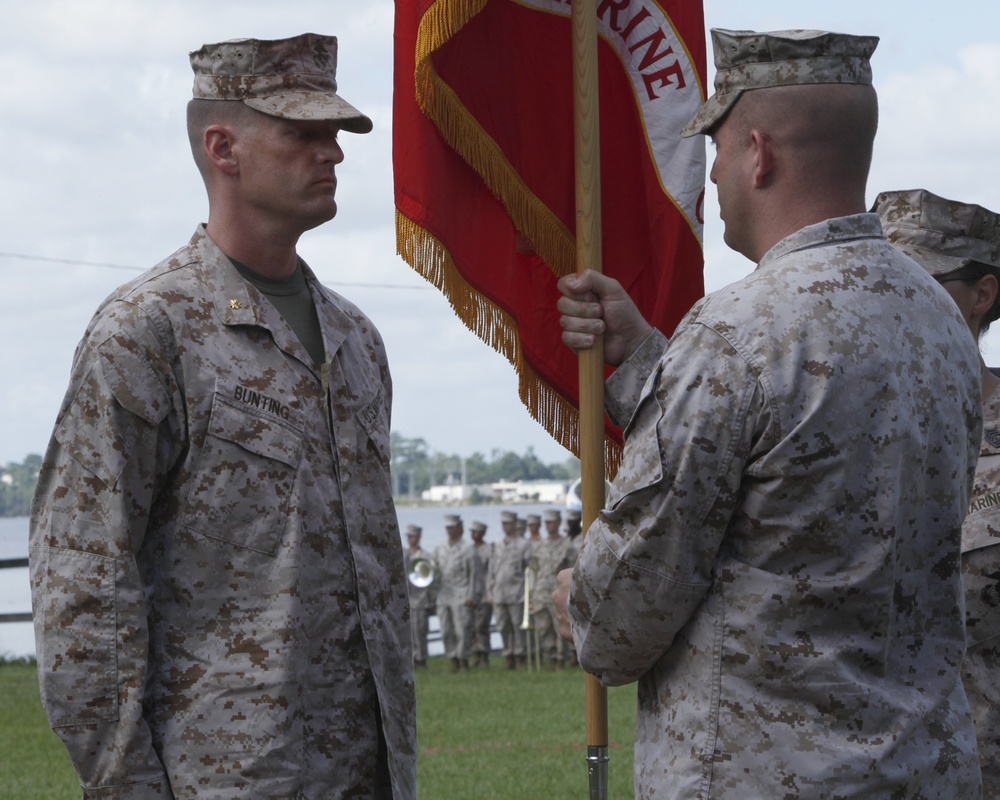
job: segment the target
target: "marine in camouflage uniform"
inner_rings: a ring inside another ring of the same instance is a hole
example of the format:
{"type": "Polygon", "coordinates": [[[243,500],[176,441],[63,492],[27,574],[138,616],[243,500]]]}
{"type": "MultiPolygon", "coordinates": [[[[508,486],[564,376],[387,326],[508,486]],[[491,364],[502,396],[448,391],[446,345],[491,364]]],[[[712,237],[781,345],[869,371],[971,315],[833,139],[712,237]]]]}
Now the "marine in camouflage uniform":
{"type": "MultiPolygon", "coordinates": [[[[636,797],[645,798],[978,798],[980,782],[971,717],[960,676],[964,634],[959,544],[980,436],[978,352],[953,304],[930,277],[884,240],[877,215],[863,213],[863,172],[832,179],[829,193],[809,173],[826,165],[792,157],[752,113],[776,126],[866,120],[869,158],[875,105],[867,66],[875,39],[813,32],[714,32],[718,90],[685,132],[711,131],[719,151],[713,168],[729,245],[759,262],[752,275],[697,302],[668,343],[654,331],[608,381],[609,412],[625,426],[625,455],[605,508],[587,533],[568,588],[571,626],[582,666],[608,686],[639,680],[635,764],[636,797]],[[851,186],[850,198],[832,204],[861,210],[795,225],[784,215],[757,218],[792,226],[790,231],[740,226],[770,203],[794,205],[806,185],[825,212],[836,190],[851,186]],[[726,117],[743,92],[775,86],[780,79],[797,89],[756,98],[738,116],[726,117]],[[767,113],[792,100],[803,103],[802,121],[767,113]],[[837,85],[802,91],[811,82],[837,85]]],[[[610,290],[610,278],[562,280],[568,300],[575,293],[610,290]]],[[[859,145],[838,139],[838,160],[859,145]]]]}
{"type": "MultiPolygon", "coordinates": [[[[411,579],[408,584],[411,636],[413,640],[413,659],[415,666],[425,667],[428,655],[429,618],[436,604],[432,582],[422,586],[416,585],[411,579]]],[[[408,525],[406,533],[408,546],[404,553],[404,567],[409,578],[414,561],[423,560],[429,565],[433,565],[433,555],[423,549],[420,545],[422,529],[415,525],[408,525]]]]}
{"type": "Polygon", "coordinates": [[[525,519],[525,527],[528,541],[534,545],[541,540],[541,529],[542,519],[540,514],[528,514],[525,519]]]}
{"type": "MultiPolygon", "coordinates": [[[[967,650],[961,671],[975,722],[984,798],[1000,798],[1000,595],[1000,370],[990,370],[982,363],[984,427],[969,511],[962,528],[962,567],[965,589],[967,650]]],[[[887,239],[926,269],[954,299],[978,342],[1000,316],[1000,215],[978,205],[948,200],[925,190],[906,190],[880,193],[872,210],[879,214],[887,239]]]]}
{"type": "MultiPolygon", "coordinates": [[[[208,230],[230,231],[216,216],[221,182],[231,189],[225,211],[240,207],[246,152],[238,169],[207,177],[211,215],[184,247],[140,277],[117,290],[98,309],[75,353],[70,383],[42,467],[32,513],[30,562],[40,690],[49,722],[65,744],[88,799],[415,797],[415,710],[405,573],[389,475],[391,384],[383,342],[371,322],[356,306],[323,286],[293,251],[305,217],[283,227],[293,244],[279,252],[315,312],[319,362],[265,294],[213,241],[208,230]]],[[[312,138],[289,145],[300,159],[284,166],[289,205],[309,196],[308,221],[317,225],[334,215],[332,165],[343,158],[335,131],[368,132],[372,123],[335,94],[336,38],[309,34],[275,42],[244,40],[206,46],[192,54],[196,98],[229,128],[212,141],[212,159],[233,141],[234,119],[259,118],[255,131],[307,130],[312,138]],[[322,149],[330,161],[301,156],[322,149]],[[318,170],[328,179],[313,186],[318,170]]],[[[204,139],[193,136],[196,155],[209,152],[207,127],[204,139]]]]}
{"type": "Polygon", "coordinates": [[[487,582],[490,561],[494,544],[483,541],[488,527],[483,522],[475,521],[470,526],[470,534],[473,540],[473,550],[475,557],[475,566],[472,617],[472,651],[475,659],[474,666],[488,667],[490,654],[492,649],[491,634],[493,607],[487,598],[487,582]]]}
{"type": "Polygon", "coordinates": [[[983,783],[983,798],[1000,797],[1000,664],[1000,370],[994,369],[995,386],[984,407],[984,429],[969,513],[963,526],[962,549],[962,567],[965,586],[967,650],[962,669],[963,682],[974,717],[983,783]]]}
{"type": "Polygon", "coordinates": [[[521,627],[523,621],[525,594],[525,570],[530,566],[531,544],[518,533],[516,513],[505,511],[501,513],[501,522],[504,532],[504,539],[495,544],[491,559],[487,587],[488,597],[494,608],[494,612],[503,643],[503,654],[509,669],[527,665],[527,654],[525,634],[521,627]]]}
{"type": "Polygon", "coordinates": [[[539,540],[532,548],[532,566],[535,571],[535,581],[531,597],[531,609],[538,636],[540,655],[549,662],[551,669],[562,669],[566,661],[565,643],[558,633],[558,626],[552,594],[556,586],[556,577],[559,572],[572,566],[576,557],[576,549],[571,540],[558,534],[562,516],[557,510],[545,510],[542,517],[547,535],[539,540]]]}
{"type": "Polygon", "coordinates": [[[461,540],[463,529],[462,520],[456,515],[449,515],[444,519],[449,542],[437,546],[434,551],[437,611],[445,657],[451,660],[451,671],[468,670],[471,648],[473,595],[475,587],[475,558],[473,546],[461,540]]]}

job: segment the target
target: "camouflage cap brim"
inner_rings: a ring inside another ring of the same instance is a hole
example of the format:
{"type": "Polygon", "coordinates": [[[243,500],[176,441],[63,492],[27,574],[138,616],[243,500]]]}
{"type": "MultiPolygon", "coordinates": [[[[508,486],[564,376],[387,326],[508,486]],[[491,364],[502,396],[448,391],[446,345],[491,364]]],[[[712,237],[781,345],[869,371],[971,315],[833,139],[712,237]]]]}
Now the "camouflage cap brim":
{"type": "Polygon", "coordinates": [[[712,95],[690,121],[685,126],[679,135],[683,138],[688,138],[695,135],[708,133],[729,111],[740,96],[742,92],[733,92],[725,95],[716,94],[712,95]]]}
{"type": "Polygon", "coordinates": [[[885,238],[896,247],[914,260],[932,275],[938,276],[960,269],[973,261],[1000,268],[1000,215],[978,205],[949,200],[922,189],[884,192],[878,195],[872,209],[880,218],[885,238]]]}
{"type": "Polygon", "coordinates": [[[971,263],[973,259],[962,257],[944,255],[926,247],[922,247],[911,242],[901,241],[893,241],[889,239],[895,247],[917,263],[933,276],[938,277],[959,269],[971,263]]]}
{"type": "Polygon", "coordinates": [[[370,118],[336,95],[324,95],[308,92],[290,92],[265,97],[247,98],[243,102],[250,107],[269,115],[283,118],[299,120],[325,120],[337,122],[344,131],[361,134],[368,133],[374,128],[370,118]]]}

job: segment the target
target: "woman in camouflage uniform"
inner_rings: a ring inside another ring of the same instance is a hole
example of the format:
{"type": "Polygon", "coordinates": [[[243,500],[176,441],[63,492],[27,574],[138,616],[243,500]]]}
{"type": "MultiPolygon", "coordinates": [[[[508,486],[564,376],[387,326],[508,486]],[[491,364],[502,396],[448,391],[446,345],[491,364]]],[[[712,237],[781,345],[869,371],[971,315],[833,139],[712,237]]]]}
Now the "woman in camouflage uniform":
{"type": "MultiPolygon", "coordinates": [[[[962,530],[962,570],[965,587],[967,651],[963,664],[963,683],[974,715],[985,798],[1000,797],[1000,691],[997,680],[1000,657],[1000,390],[1000,369],[982,366],[983,434],[969,511],[962,530]]],[[[876,199],[875,210],[879,213],[887,239],[925,268],[954,299],[977,341],[981,340],[992,322],[1000,318],[1000,216],[979,206],[946,200],[924,190],[885,192],[876,199]]]]}

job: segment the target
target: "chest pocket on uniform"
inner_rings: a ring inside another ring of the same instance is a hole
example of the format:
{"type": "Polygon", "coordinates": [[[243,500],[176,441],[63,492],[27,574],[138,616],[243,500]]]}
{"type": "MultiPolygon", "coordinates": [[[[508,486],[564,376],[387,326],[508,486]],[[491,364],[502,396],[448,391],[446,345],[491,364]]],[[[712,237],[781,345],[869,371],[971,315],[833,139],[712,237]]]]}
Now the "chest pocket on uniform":
{"type": "Polygon", "coordinates": [[[640,399],[629,422],[624,429],[624,435],[629,444],[628,457],[623,460],[615,480],[608,494],[606,505],[608,509],[615,509],[627,497],[659,483],[663,477],[663,466],[657,429],[658,424],[663,415],[663,410],[655,392],[649,390],[650,382],[640,399]]]}
{"type": "Polygon", "coordinates": [[[388,466],[390,459],[390,442],[388,432],[388,421],[385,414],[385,394],[381,386],[375,395],[356,415],[359,425],[366,433],[381,463],[388,466]]]}
{"type": "Polygon", "coordinates": [[[272,416],[256,413],[216,393],[205,439],[187,499],[183,523],[186,528],[207,537],[274,556],[282,537],[302,450],[302,434],[295,427],[272,416]]]}

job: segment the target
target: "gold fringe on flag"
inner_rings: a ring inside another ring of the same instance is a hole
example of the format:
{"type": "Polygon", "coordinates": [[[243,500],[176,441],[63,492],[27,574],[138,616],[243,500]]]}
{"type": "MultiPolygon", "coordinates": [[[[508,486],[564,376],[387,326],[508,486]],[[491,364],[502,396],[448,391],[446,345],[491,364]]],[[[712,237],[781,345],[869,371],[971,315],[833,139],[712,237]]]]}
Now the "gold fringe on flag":
{"type": "MultiPolygon", "coordinates": [[[[415,55],[415,87],[417,104],[434,123],[445,142],[479,174],[487,188],[501,202],[516,229],[530,241],[532,247],[558,278],[576,269],[575,235],[529,188],[495,142],[436,72],[430,56],[460,31],[463,26],[484,9],[488,0],[439,0],[426,9],[418,28],[415,55]]],[[[407,263],[441,291],[465,325],[512,364],[519,378],[519,397],[532,416],[561,444],[579,457],[579,411],[543,380],[523,358],[516,321],[488,298],[475,291],[463,278],[441,241],[397,211],[397,251],[407,263]]],[[[621,445],[605,436],[605,472],[610,479],[615,475],[621,460],[621,445]]]]}
{"type": "MultiPolygon", "coordinates": [[[[531,415],[565,448],[579,457],[579,410],[542,380],[523,358],[517,325],[514,319],[467,283],[455,265],[446,247],[436,237],[398,211],[396,215],[396,251],[409,265],[437,288],[445,297],[463,323],[483,341],[506,358],[514,368],[518,378],[519,397],[531,415]]],[[[605,435],[605,473],[610,480],[617,473],[622,454],[619,443],[605,435]]]]}

